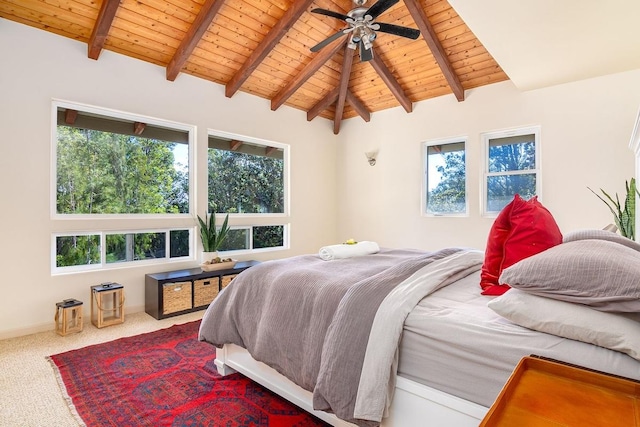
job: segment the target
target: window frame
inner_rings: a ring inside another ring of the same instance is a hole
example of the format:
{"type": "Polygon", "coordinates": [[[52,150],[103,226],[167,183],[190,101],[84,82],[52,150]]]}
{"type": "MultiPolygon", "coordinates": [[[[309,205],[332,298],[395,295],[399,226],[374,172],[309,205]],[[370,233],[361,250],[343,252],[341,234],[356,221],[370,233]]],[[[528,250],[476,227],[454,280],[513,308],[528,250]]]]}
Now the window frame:
{"type": "Polygon", "coordinates": [[[450,137],[425,141],[422,144],[422,177],[421,200],[421,215],[425,217],[469,217],[469,178],[468,173],[469,169],[468,162],[468,135],[456,137],[450,137]],[[428,200],[428,188],[429,182],[428,177],[429,173],[428,166],[428,153],[429,147],[440,145],[456,144],[461,143],[464,145],[465,160],[465,213],[438,213],[428,212],[427,206],[428,200]]]}
{"type": "Polygon", "coordinates": [[[195,227],[183,227],[155,228],[117,230],[103,230],[95,231],[89,230],[61,232],[55,232],[51,234],[51,243],[53,255],[51,262],[51,269],[52,275],[62,275],[83,272],[87,272],[111,270],[163,263],[163,264],[194,260],[195,258],[195,227]],[[106,260],[106,241],[107,235],[122,234],[142,234],[144,233],[166,233],[165,246],[165,257],[148,259],[115,262],[109,263],[106,260]],[[57,237],[87,236],[91,236],[96,234],[100,240],[100,262],[95,264],[87,264],[71,266],[58,267],[56,262],[57,237]],[[180,257],[170,257],[170,231],[189,230],[189,255],[180,257]]]}
{"type": "Polygon", "coordinates": [[[51,250],[51,274],[56,275],[138,267],[142,265],[163,264],[196,260],[198,244],[196,218],[195,214],[196,176],[195,157],[197,130],[196,126],[97,106],[57,99],[53,99],[51,103],[50,190],[51,250]],[[57,212],[57,116],[59,108],[75,110],[108,118],[144,123],[188,133],[188,169],[189,189],[188,213],[122,214],[66,214],[57,212]],[[165,258],[159,258],[111,263],[106,263],[106,248],[105,244],[106,234],[147,233],[167,232],[167,246],[170,242],[169,236],[171,230],[189,230],[189,257],[170,258],[169,245],[165,258]],[[100,263],[95,264],[60,267],[56,266],[57,249],[56,242],[57,237],[83,235],[100,235],[101,253],[100,263]],[[154,223],[153,227],[149,226],[150,221],[154,223]]]}
{"type": "Polygon", "coordinates": [[[487,211],[488,183],[489,177],[528,174],[535,174],[536,183],[535,194],[541,199],[542,180],[541,167],[541,125],[528,126],[508,129],[481,133],[483,163],[480,200],[481,214],[484,217],[496,217],[500,211],[487,211]],[[491,140],[528,135],[534,134],[534,141],[535,155],[534,153],[535,168],[517,171],[499,172],[489,172],[489,160],[490,144],[491,140]]]}
{"type": "MultiPolygon", "coordinates": [[[[207,138],[211,136],[220,138],[240,141],[255,145],[268,146],[278,148],[283,150],[283,195],[284,199],[283,204],[283,213],[229,213],[229,218],[250,218],[254,217],[259,218],[289,218],[290,214],[290,145],[273,141],[227,132],[210,129],[208,129],[207,138]]],[[[208,203],[208,167],[207,170],[207,195],[206,199],[208,203]]],[[[226,212],[217,212],[218,215],[226,215],[226,212]]],[[[268,224],[271,225],[284,225],[282,224],[268,224]]],[[[207,145],[207,155],[209,148],[207,145]]],[[[258,226],[263,224],[254,224],[258,226]]],[[[210,208],[207,205],[207,210],[210,208]]]]}
{"type": "Polygon", "coordinates": [[[196,218],[193,214],[195,205],[195,178],[194,157],[196,133],[196,126],[152,117],[84,104],[54,99],[52,103],[51,167],[50,184],[50,205],[51,219],[56,220],[119,219],[138,219],[161,218],[173,219],[178,218],[196,218]],[[129,214],[62,214],[57,212],[57,112],[58,108],[72,109],[109,118],[145,123],[167,128],[171,128],[188,133],[188,149],[189,207],[187,213],[129,214]]]}
{"type": "MultiPolygon", "coordinates": [[[[233,140],[238,140],[249,144],[274,147],[283,150],[283,213],[228,213],[230,223],[235,222],[239,222],[243,224],[232,225],[230,229],[249,229],[251,247],[252,241],[253,227],[270,226],[283,226],[283,246],[270,248],[248,249],[232,251],[219,251],[226,255],[230,254],[237,255],[277,251],[290,249],[290,172],[291,168],[290,155],[290,146],[286,144],[254,137],[211,129],[207,130],[207,138],[212,137],[233,140]]],[[[207,211],[209,210],[208,201],[209,194],[208,183],[208,168],[207,166],[206,191],[207,211]]],[[[218,212],[215,214],[224,216],[228,212],[218,212]]],[[[209,147],[207,146],[207,159],[209,147]]]]}
{"type": "Polygon", "coordinates": [[[290,225],[289,223],[281,224],[270,223],[268,224],[257,224],[245,225],[231,226],[229,230],[247,230],[249,241],[249,248],[245,249],[218,251],[226,256],[240,255],[285,250],[289,249],[289,235],[290,225]],[[263,248],[253,248],[253,227],[267,227],[269,226],[279,226],[283,227],[283,246],[263,248]]]}

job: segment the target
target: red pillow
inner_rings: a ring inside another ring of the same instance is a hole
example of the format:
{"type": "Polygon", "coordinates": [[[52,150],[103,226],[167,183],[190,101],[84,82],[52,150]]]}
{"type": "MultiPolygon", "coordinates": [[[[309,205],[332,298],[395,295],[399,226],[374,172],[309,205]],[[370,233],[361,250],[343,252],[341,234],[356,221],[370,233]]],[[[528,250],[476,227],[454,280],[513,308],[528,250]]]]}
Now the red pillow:
{"type": "Polygon", "coordinates": [[[485,252],[485,259],[482,267],[480,284],[483,295],[501,295],[509,289],[509,285],[499,285],[498,279],[503,270],[523,259],[562,243],[562,234],[550,212],[538,201],[536,195],[526,202],[517,193],[512,200],[500,213],[494,222],[490,231],[485,252]]]}

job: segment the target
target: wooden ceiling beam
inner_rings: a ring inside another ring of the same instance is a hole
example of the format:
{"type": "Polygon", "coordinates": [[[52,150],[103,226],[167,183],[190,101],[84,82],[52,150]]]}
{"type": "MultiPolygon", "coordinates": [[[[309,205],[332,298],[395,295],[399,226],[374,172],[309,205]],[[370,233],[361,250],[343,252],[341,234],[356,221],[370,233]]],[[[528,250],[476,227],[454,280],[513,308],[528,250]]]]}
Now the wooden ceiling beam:
{"type": "Polygon", "coordinates": [[[429,21],[419,1],[417,0],[404,0],[407,8],[412,16],[441,70],[458,101],[464,101],[464,89],[457,75],[452,67],[444,50],[438,39],[435,31],[429,21]]]}
{"type": "Polygon", "coordinates": [[[375,55],[373,59],[369,62],[380,77],[398,101],[408,113],[412,113],[412,101],[407,96],[397,80],[379,56],[375,55]]]}
{"type": "Polygon", "coordinates": [[[230,150],[233,151],[237,151],[243,144],[243,142],[238,140],[234,140],[230,141],[230,150]]]}
{"type": "Polygon", "coordinates": [[[66,109],[65,112],[65,123],[69,125],[73,125],[74,124],[76,120],[78,115],[78,111],[73,109],[66,109]]]}
{"type": "Polygon", "coordinates": [[[292,3],[283,16],[269,32],[252,53],[247,60],[226,85],[225,90],[225,95],[230,98],[235,94],[246,80],[260,64],[288,31],[298,20],[314,0],[297,0],[290,3],[292,3]]]}
{"type": "Polygon", "coordinates": [[[134,122],[134,134],[137,135],[141,135],[145,129],[146,128],[146,124],[141,122],[134,122]]]}
{"type": "Polygon", "coordinates": [[[173,82],[177,77],[186,62],[199,42],[224,3],[224,0],[206,0],[196,18],[184,37],[169,63],[166,70],[166,79],[173,82]]]}
{"type": "Polygon", "coordinates": [[[275,111],[311,76],[328,60],[334,55],[336,54],[341,47],[346,45],[347,41],[345,38],[334,42],[320,51],[305,67],[302,71],[297,74],[284,88],[279,91],[271,101],[271,110],[275,111]]]}
{"type": "Polygon", "coordinates": [[[366,107],[351,91],[347,90],[346,96],[346,100],[361,117],[365,122],[370,122],[370,112],[366,107]]]}
{"type": "Polygon", "coordinates": [[[307,120],[310,121],[317,117],[321,112],[325,110],[337,100],[339,91],[339,87],[336,87],[331,91],[321,100],[312,107],[307,113],[307,120]]]}
{"type": "Polygon", "coordinates": [[[343,61],[338,94],[338,98],[336,102],[336,106],[334,118],[334,134],[338,134],[340,129],[346,98],[353,60],[355,51],[351,49],[346,45],[344,49],[343,61]]]}
{"type": "Polygon", "coordinates": [[[266,146],[265,149],[265,155],[268,156],[277,150],[277,148],[270,146],[266,146]]]}
{"type": "MultiPolygon", "coordinates": [[[[325,110],[331,105],[337,101],[340,88],[336,87],[331,91],[321,100],[312,107],[307,113],[307,120],[310,121],[317,117],[321,112],[325,110]]],[[[370,122],[370,112],[362,102],[348,89],[346,95],[346,100],[354,109],[366,122],[370,122]]]]}
{"type": "Polygon", "coordinates": [[[88,57],[95,60],[98,59],[103,48],[110,29],[121,0],[103,0],[98,16],[88,43],[88,57]]]}

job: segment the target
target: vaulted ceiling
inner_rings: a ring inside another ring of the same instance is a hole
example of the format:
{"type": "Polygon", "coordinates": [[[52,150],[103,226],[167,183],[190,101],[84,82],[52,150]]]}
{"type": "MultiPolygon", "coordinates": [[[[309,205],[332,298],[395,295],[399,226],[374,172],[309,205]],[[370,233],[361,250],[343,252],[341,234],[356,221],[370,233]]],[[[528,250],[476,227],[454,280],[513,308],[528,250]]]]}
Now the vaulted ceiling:
{"type": "MultiPolygon", "coordinates": [[[[284,105],[306,111],[308,121],[320,117],[332,120],[334,133],[339,133],[341,120],[358,117],[368,122],[373,112],[400,106],[410,113],[415,102],[441,96],[454,96],[460,102],[464,102],[465,90],[509,79],[506,74],[446,0],[399,0],[376,18],[378,22],[414,28],[420,31],[420,38],[413,40],[379,31],[373,43],[374,59],[364,62],[360,61],[357,51],[347,47],[348,36],[338,38],[315,53],[309,49],[347,26],[344,21],[310,11],[319,8],[345,14],[356,6],[349,0],[0,0],[0,17],[45,30],[86,43],[88,57],[99,61],[102,50],[108,50],[165,67],[167,80],[174,81],[183,73],[224,85],[227,98],[241,91],[270,100],[272,111],[284,105]]],[[[371,7],[377,1],[369,0],[363,7],[371,7]]]]}

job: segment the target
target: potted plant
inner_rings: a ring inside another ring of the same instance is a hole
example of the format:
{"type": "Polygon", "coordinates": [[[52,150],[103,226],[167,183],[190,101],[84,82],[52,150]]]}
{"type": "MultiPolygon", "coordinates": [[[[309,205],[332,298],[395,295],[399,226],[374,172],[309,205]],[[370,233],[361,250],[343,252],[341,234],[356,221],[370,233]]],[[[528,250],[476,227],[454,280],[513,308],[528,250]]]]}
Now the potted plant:
{"type": "Polygon", "coordinates": [[[599,195],[594,191],[588,187],[597,197],[605,203],[612,213],[614,217],[615,224],[619,230],[621,235],[632,240],[635,240],[635,210],[636,194],[640,195],[636,187],[636,182],[634,177],[629,182],[625,181],[626,193],[624,200],[624,204],[621,203],[617,193],[615,195],[615,200],[606,192],[602,188],[600,190],[606,199],[599,195]]]}
{"type": "Polygon", "coordinates": [[[211,261],[218,258],[217,252],[226,238],[230,228],[228,225],[229,214],[227,214],[222,225],[219,230],[216,226],[216,216],[214,212],[213,214],[205,215],[205,221],[199,216],[197,216],[200,228],[200,235],[203,247],[203,257],[202,261],[211,261]]]}

